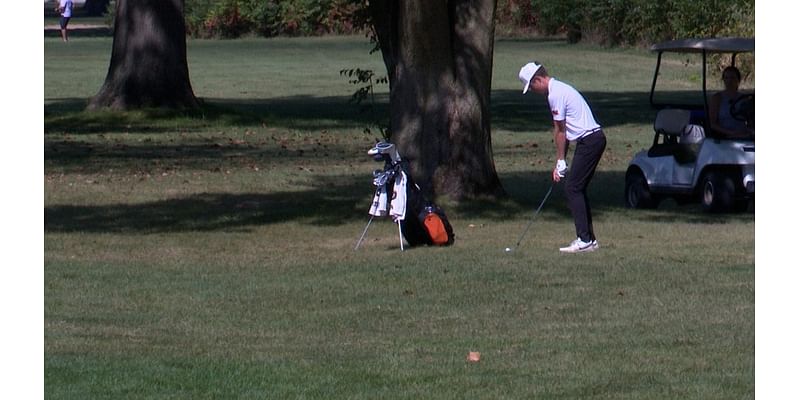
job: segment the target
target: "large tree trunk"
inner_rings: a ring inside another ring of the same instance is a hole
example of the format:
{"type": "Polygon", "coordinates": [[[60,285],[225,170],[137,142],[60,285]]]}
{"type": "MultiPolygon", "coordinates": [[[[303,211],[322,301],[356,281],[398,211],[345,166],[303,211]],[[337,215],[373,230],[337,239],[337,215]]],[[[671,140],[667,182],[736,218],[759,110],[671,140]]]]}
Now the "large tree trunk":
{"type": "Polygon", "coordinates": [[[97,94],[89,103],[89,109],[108,107],[121,110],[144,107],[192,108],[198,106],[198,101],[193,92],[189,79],[186,51],[185,25],[183,16],[184,4],[183,0],[118,0],[116,4],[114,36],[110,65],[105,82],[97,94]]]}
{"type": "Polygon", "coordinates": [[[495,169],[492,154],[490,127],[490,100],[496,0],[384,0],[369,2],[372,20],[379,39],[390,82],[391,137],[403,156],[410,161],[412,175],[427,194],[446,195],[455,200],[485,195],[496,196],[504,193],[495,169]]]}

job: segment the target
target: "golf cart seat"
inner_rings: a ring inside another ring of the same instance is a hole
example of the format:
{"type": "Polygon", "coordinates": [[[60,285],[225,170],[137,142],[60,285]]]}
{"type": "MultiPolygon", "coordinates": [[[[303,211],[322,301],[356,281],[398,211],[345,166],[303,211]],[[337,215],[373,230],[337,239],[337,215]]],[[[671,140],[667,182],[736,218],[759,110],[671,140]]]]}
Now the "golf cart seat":
{"type": "Polygon", "coordinates": [[[663,109],[658,112],[654,125],[655,132],[671,136],[680,136],[683,132],[684,128],[689,124],[691,116],[691,111],[682,109],[663,109]]]}
{"type": "Polygon", "coordinates": [[[691,124],[691,111],[684,109],[663,109],[658,112],[654,125],[655,135],[653,145],[649,152],[650,157],[673,156],[678,163],[683,163],[692,162],[696,159],[699,143],[703,141],[704,135],[703,128],[699,125],[691,124]]]}

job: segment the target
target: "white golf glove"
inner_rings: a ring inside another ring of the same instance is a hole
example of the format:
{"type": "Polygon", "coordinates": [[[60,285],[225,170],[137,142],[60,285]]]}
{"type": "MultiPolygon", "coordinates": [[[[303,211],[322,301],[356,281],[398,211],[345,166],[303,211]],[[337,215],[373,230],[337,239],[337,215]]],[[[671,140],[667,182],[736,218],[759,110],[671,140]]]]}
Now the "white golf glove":
{"type": "Polygon", "coordinates": [[[560,177],[565,177],[568,167],[566,161],[562,159],[558,159],[560,160],[557,160],[556,169],[559,176],[560,177]]]}

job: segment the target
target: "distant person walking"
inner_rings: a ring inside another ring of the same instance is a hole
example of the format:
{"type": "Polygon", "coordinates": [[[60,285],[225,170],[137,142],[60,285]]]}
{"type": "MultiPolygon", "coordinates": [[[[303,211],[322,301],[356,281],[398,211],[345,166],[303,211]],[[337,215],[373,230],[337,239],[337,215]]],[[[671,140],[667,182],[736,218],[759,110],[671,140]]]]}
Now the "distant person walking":
{"type": "Polygon", "coordinates": [[[73,6],[72,0],[59,0],[59,5],[55,10],[61,14],[60,23],[61,37],[64,42],[67,42],[68,40],[67,26],[72,16],[73,6]]]}

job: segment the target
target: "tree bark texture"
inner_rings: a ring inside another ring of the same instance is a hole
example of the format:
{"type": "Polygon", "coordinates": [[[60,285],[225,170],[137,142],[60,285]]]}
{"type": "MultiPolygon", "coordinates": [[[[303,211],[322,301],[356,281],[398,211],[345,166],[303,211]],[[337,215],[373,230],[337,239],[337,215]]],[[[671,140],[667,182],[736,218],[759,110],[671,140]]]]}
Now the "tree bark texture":
{"type": "Polygon", "coordinates": [[[117,0],[116,4],[113,45],[109,69],[104,83],[96,96],[90,100],[89,109],[103,108],[107,107],[122,110],[145,107],[190,108],[198,107],[198,101],[194,94],[190,83],[186,55],[186,44],[183,0],[117,0]]]}
{"type": "Polygon", "coordinates": [[[412,175],[426,194],[445,195],[457,201],[484,195],[496,196],[504,193],[493,163],[490,126],[490,100],[496,0],[384,0],[369,2],[372,20],[379,39],[390,82],[391,138],[403,156],[410,162],[412,175]]]}

